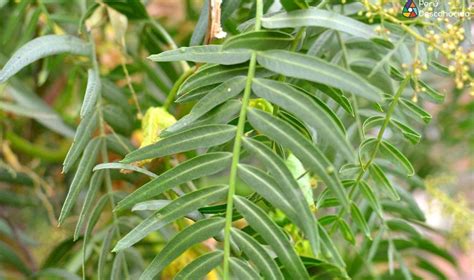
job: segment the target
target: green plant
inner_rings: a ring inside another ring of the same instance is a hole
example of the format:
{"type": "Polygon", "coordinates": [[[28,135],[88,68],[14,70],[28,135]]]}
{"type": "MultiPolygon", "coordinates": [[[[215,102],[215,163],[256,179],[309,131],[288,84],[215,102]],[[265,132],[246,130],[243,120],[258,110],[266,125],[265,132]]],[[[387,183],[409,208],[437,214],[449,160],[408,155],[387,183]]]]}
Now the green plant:
{"type": "MultiPolygon", "coordinates": [[[[191,39],[192,46],[178,48],[166,30],[148,15],[139,1],[107,1],[82,4],[82,15],[78,26],[83,39],[68,35],[45,35],[28,42],[13,54],[0,72],[0,83],[9,80],[16,104],[0,102],[2,110],[34,118],[52,130],[66,136],[73,133],[60,117],[42,102],[16,89],[23,87],[14,75],[35,61],[57,54],[67,53],[88,58],[75,61],[80,76],[87,81],[73,143],[64,160],[63,171],[67,174],[76,169],[57,222],[63,226],[79,199],[82,203],[73,238],[82,241],[82,276],[152,279],[182,255],[193,255],[192,262],[179,267],[176,279],[199,279],[215,269],[226,279],[271,279],[416,278],[420,269],[440,278],[447,277],[425,257],[408,257],[413,250],[441,257],[455,266],[455,259],[418,230],[424,225],[424,215],[407,189],[424,186],[411,162],[402,151],[405,146],[418,144],[422,136],[415,127],[430,121],[431,116],[419,105],[427,101],[442,102],[445,96],[422,80],[421,73],[429,68],[449,76],[439,57],[453,62],[458,88],[473,82],[468,67],[474,57],[455,47],[439,48],[429,41],[430,30],[447,28],[447,24],[426,20],[404,20],[383,9],[387,6],[399,7],[396,1],[382,5],[352,1],[282,1],[281,11],[267,13],[273,1],[223,1],[222,20],[234,34],[223,40],[213,41],[212,25],[220,23],[208,13],[217,6],[205,4],[191,39]],[[119,66],[105,74],[97,57],[99,41],[93,36],[105,21],[110,23],[121,55],[119,66]],[[139,40],[144,45],[130,48],[125,40],[128,20],[137,22],[143,33],[139,40]],[[130,143],[130,134],[141,123],[147,143],[136,150],[130,143]],[[150,98],[148,84],[166,93],[166,98],[150,98]],[[143,53],[156,51],[153,40],[159,41],[159,53],[149,57],[155,64],[143,61],[143,53]],[[144,73],[148,82],[141,85],[132,79],[136,73],[144,73]],[[114,180],[127,185],[130,193],[116,190],[114,180]],[[118,76],[125,81],[126,89],[117,87],[118,76]],[[111,162],[111,153],[124,158],[117,162],[111,162]],[[160,233],[159,242],[148,236],[160,233]],[[177,122],[168,112],[181,117],[177,122]],[[386,269],[375,268],[379,264],[386,264],[386,269]],[[356,13],[365,9],[367,17],[356,13]],[[40,114],[28,113],[34,107],[40,114]],[[146,244],[159,244],[158,250],[146,244]],[[152,261],[145,267],[143,259],[152,261]]],[[[461,30],[464,20],[448,23],[461,30]]],[[[42,152],[24,148],[34,155],[42,152]]]]}

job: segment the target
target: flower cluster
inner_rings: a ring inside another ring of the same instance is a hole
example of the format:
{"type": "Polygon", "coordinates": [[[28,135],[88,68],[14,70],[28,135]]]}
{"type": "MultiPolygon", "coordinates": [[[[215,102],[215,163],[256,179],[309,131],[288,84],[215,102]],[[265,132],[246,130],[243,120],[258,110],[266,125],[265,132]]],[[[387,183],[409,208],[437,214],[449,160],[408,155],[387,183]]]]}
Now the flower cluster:
{"type": "MultiPolygon", "coordinates": [[[[439,17],[428,17],[424,16],[413,19],[400,19],[400,14],[402,7],[398,1],[376,1],[374,4],[369,1],[363,1],[366,10],[358,15],[365,15],[369,23],[380,21],[380,26],[376,27],[376,33],[387,36],[391,33],[383,26],[387,22],[396,24],[414,39],[418,43],[424,44],[431,55],[431,59],[437,58],[441,60],[442,64],[448,64],[448,69],[453,75],[456,88],[461,89],[467,86],[471,87],[471,94],[474,94],[474,79],[470,71],[470,65],[474,65],[474,51],[469,50],[463,45],[465,41],[465,31],[463,27],[464,20],[468,20],[465,15],[471,13],[473,8],[463,7],[461,3],[453,0],[448,2],[449,11],[456,11],[459,16],[451,17],[446,14],[439,17]]],[[[410,71],[413,77],[419,77],[428,67],[419,60],[418,52],[414,51],[415,55],[413,65],[403,65],[404,71],[410,71]]],[[[442,6],[436,7],[429,6],[424,8],[425,15],[429,13],[434,14],[435,10],[440,10],[442,6]]],[[[423,88],[417,88],[418,91],[423,91],[423,88]]]]}

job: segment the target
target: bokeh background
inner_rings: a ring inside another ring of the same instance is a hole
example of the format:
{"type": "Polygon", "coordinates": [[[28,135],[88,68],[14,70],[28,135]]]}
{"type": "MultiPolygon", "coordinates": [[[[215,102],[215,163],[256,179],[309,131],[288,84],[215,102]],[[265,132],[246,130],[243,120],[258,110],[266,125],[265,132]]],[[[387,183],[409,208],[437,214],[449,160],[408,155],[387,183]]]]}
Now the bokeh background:
{"type": "MultiPolygon", "coordinates": [[[[30,67],[21,77],[22,85],[0,85],[0,278],[15,279],[21,266],[15,259],[33,269],[56,260],[51,253],[58,249],[78,251],[69,239],[73,230],[74,220],[58,229],[56,220],[72,175],[61,174],[62,163],[72,140],[54,132],[35,120],[43,114],[40,110],[27,111],[19,107],[17,112],[7,105],[12,99],[12,92],[22,90],[32,93],[37,97],[34,102],[45,104],[53,109],[71,128],[77,124],[82,92],[85,86],[85,78],[79,69],[77,58],[61,56],[47,59],[30,67]]],[[[407,155],[415,167],[420,180],[426,187],[414,189],[416,199],[425,213],[428,225],[441,233],[425,230],[437,244],[442,246],[455,255],[459,263],[457,270],[439,260],[433,261],[453,279],[474,279],[474,96],[467,90],[457,90],[450,77],[426,76],[431,85],[447,95],[444,104],[423,104],[434,118],[427,126],[419,124],[423,131],[423,138],[420,144],[411,147],[407,155]]],[[[66,33],[75,34],[81,15],[76,4],[69,1],[12,1],[0,0],[0,67],[13,51],[33,37],[47,33],[61,34],[66,33]]],[[[165,98],[161,90],[146,91],[150,77],[144,77],[137,58],[144,59],[144,53],[134,51],[136,45],[145,44],[150,51],[159,50],[162,39],[146,26],[129,21],[126,32],[127,44],[131,46],[127,53],[116,44],[116,30],[107,25],[94,35],[98,45],[97,50],[102,72],[114,77],[116,83],[126,91],[127,81],[121,70],[122,63],[126,64],[130,72],[130,77],[143,103],[152,103],[165,98]]],[[[202,1],[180,0],[147,0],[146,10],[148,14],[159,21],[170,33],[178,45],[187,45],[198,17],[202,1]]],[[[80,255],[73,255],[63,265],[68,271],[79,271],[81,266],[80,255]]],[[[122,133],[132,135],[131,140],[137,142],[140,136],[134,123],[122,133]]],[[[173,80],[176,74],[169,70],[168,75],[173,80]]],[[[120,183],[115,183],[114,188],[121,189],[120,183]]],[[[224,26],[230,30],[236,26],[224,26]]]]}

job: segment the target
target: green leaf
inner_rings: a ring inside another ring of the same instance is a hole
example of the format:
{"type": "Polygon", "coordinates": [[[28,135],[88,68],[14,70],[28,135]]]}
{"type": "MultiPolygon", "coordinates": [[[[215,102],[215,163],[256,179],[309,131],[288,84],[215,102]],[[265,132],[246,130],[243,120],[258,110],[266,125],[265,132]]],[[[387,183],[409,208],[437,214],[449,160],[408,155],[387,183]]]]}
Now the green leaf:
{"type": "Polygon", "coordinates": [[[161,132],[161,137],[167,137],[174,134],[178,133],[181,131],[190,129],[196,127],[213,124],[227,124],[238,117],[242,104],[238,99],[231,99],[209,112],[209,113],[183,128],[169,133],[167,129],[161,132]]]}
{"type": "Polygon", "coordinates": [[[391,219],[387,221],[386,221],[388,228],[393,231],[397,231],[401,232],[406,233],[415,237],[419,238],[423,237],[421,235],[412,225],[401,219],[391,219]]]}
{"type": "Polygon", "coordinates": [[[221,264],[223,260],[223,252],[219,250],[218,251],[210,252],[200,256],[195,259],[187,265],[180,271],[175,275],[174,280],[187,280],[202,279],[212,270],[221,264]]]}
{"type": "Polygon", "coordinates": [[[233,275],[234,275],[235,279],[249,279],[249,280],[253,279],[257,280],[262,278],[258,275],[258,274],[253,268],[243,261],[237,258],[231,256],[230,261],[230,270],[233,275]]]}
{"type": "Polygon", "coordinates": [[[447,77],[451,77],[455,74],[449,71],[449,67],[437,61],[432,60],[431,62],[430,60],[429,66],[428,64],[430,70],[434,72],[436,74],[447,77]]]}
{"type": "Polygon", "coordinates": [[[234,199],[237,210],[246,220],[252,228],[256,230],[267,243],[271,245],[274,251],[281,261],[286,270],[297,279],[309,279],[309,276],[293,247],[286,238],[284,234],[263,210],[245,198],[240,196],[235,196],[234,199]]]}
{"type": "Polygon", "coordinates": [[[338,217],[335,215],[325,215],[327,216],[320,217],[318,220],[318,221],[321,225],[326,226],[331,224],[338,220],[338,217]]]}
{"type": "MultiPolygon", "coordinates": [[[[433,88],[428,84],[425,82],[421,80],[417,80],[418,83],[422,88],[423,93],[427,95],[430,100],[435,102],[436,103],[440,104],[444,102],[445,98],[446,95],[441,93],[433,88]]],[[[412,85],[414,84],[413,82],[412,85]]]]}
{"type": "Polygon", "coordinates": [[[123,265],[126,265],[124,257],[124,252],[118,252],[118,253],[114,255],[114,260],[112,264],[111,271],[110,279],[113,280],[118,280],[123,279],[122,273],[123,265]]]}
{"type": "Polygon", "coordinates": [[[378,185],[384,188],[384,190],[388,193],[390,198],[395,201],[400,200],[400,197],[397,192],[388,179],[383,171],[377,164],[373,163],[372,163],[369,168],[369,174],[370,172],[372,178],[377,184],[378,185]]]}
{"type": "Polygon", "coordinates": [[[300,256],[307,270],[310,272],[312,279],[316,280],[337,279],[349,279],[346,272],[339,267],[335,265],[324,260],[317,259],[312,257],[300,256]]]}
{"type": "Polygon", "coordinates": [[[348,113],[352,116],[355,116],[354,111],[350,102],[348,98],[344,95],[342,91],[322,84],[318,84],[317,87],[321,92],[327,95],[336,102],[348,113]]]}
{"type": "Polygon", "coordinates": [[[0,109],[6,112],[9,112],[20,116],[24,116],[29,118],[42,119],[46,120],[47,119],[53,119],[57,117],[56,113],[50,112],[43,112],[36,109],[38,108],[31,108],[16,104],[15,104],[8,102],[0,102],[0,109]]]}
{"type": "Polygon", "coordinates": [[[294,128],[288,124],[262,111],[251,109],[248,113],[249,121],[253,127],[260,131],[283,146],[291,150],[302,162],[306,167],[314,171],[322,180],[334,193],[344,208],[349,209],[349,202],[341,183],[335,171],[334,167],[319,149],[294,128]]]}
{"type": "Polygon", "coordinates": [[[148,16],[147,12],[144,6],[141,2],[142,1],[130,0],[104,0],[103,2],[108,6],[114,9],[128,18],[132,20],[146,19],[148,16]]]}
{"type": "Polygon", "coordinates": [[[382,139],[381,144],[381,148],[388,153],[391,157],[397,161],[406,169],[407,173],[408,176],[412,176],[416,173],[412,165],[408,159],[394,146],[388,142],[382,139]]]}
{"type": "Polygon", "coordinates": [[[301,191],[296,180],[295,180],[282,159],[275,154],[271,149],[260,142],[249,138],[243,138],[242,140],[243,146],[253,154],[254,154],[256,159],[262,163],[268,170],[277,183],[275,187],[279,188],[280,192],[284,194],[285,198],[296,210],[295,210],[305,222],[303,224],[303,229],[311,244],[313,252],[315,255],[319,254],[319,239],[318,232],[316,229],[316,222],[315,218],[311,212],[305,199],[304,195],[301,191]]]}
{"type": "Polygon", "coordinates": [[[370,117],[365,120],[362,126],[363,134],[366,135],[369,129],[377,125],[382,125],[385,119],[385,116],[380,115],[376,115],[370,117]]]}
{"type": "Polygon", "coordinates": [[[296,10],[301,8],[305,9],[309,7],[308,2],[307,0],[281,0],[280,2],[284,9],[288,11],[296,10]]]}
{"type": "Polygon", "coordinates": [[[114,211],[120,211],[130,207],[137,203],[154,197],[171,188],[179,186],[179,185],[195,179],[214,174],[221,171],[229,166],[232,158],[232,154],[227,152],[214,152],[198,156],[184,162],[173,168],[168,170],[153,180],[142,186],[119,202],[114,211]]]}
{"type": "Polygon", "coordinates": [[[130,163],[142,160],[166,156],[200,148],[206,148],[222,144],[230,140],[235,137],[236,127],[229,125],[205,125],[198,127],[189,129],[160,140],[157,143],[141,148],[130,153],[120,162],[125,163],[130,163]]]}
{"type": "Polygon", "coordinates": [[[287,33],[279,31],[263,30],[253,31],[243,33],[232,37],[225,42],[223,46],[223,50],[232,49],[246,49],[259,50],[280,49],[284,49],[288,47],[294,41],[294,37],[287,33]]]}
{"type": "Polygon", "coordinates": [[[366,221],[364,217],[358,207],[353,203],[351,203],[351,215],[352,219],[363,233],[371,240],[372,240],[371,233],[366,221]]]}
{"type": "Polygon", "coordinates": [[[384,219],[383,212],[382,208],[378,199],[374,193],[373,192],[370,186],[364,181],[360,181],[358,186],[361,190],[362,194],[368,202],[371,207],[375,212],[381,219],[384,219]]]}
{"type": "Polygon", "coordinates": [[[101,280],[106,279],[105,273],[107,257],[109,254],[111,250],[111,246],[112,240],[116,234],[117,227],[111,227],[107,232],[107,233],[102,243],[101,250],[99,255],[97,272],[98,280],[101,280]]]}
{"type": "Polygon", "coordinates": [[[101,83],[102,89],[101,93],[105,99],[125,110],[130,108],[126,94],[112,82],[106,79],[101,79],[101,83]]]}
{"type": "Polygon", "coordinates": [[[354,245],[355,245],[355,238],[353,233],[349,226],[345,221],[344,219],[338,219],[339,228],[344,238],[345,239],[350,243],[354,245]]]}
{"type": "Polygon", "coordinates": [[[199,87],[195,89],[191,90],[180,95],[178,97],[175,101],[175,103],[184,103],[198,100],[200,99],[207,94],[217,86],[214,85],[209,85],[207,86],[199,87]]]}
{"type": "Polygon", "coordinates": [[[63,120],[60,115],[50,108],[50,106],[39,96],[28,87],[22,80],[12,77],[7,86],[9,96],[16,101],[18,105],[26,109],[22,111],[24,115],[32,115],[33,118],[46,127],[68,138],[73,138],[74,132],[63,120]],[[28,110],[28,114],[24,112],[28,110]]]}
{"type": "Polygon", "coordinates": [[[333,41],[336,34],[336,32],[332,30],[324,30],[311,45],[308,49],[307,54],[312,56],[316,56],[320,57],[323,53],[328,51],[328,50],[331,46],[331,42],[333,41]]]}
{"type": "Polygon", "coordinates": [[[298,216],[299,214],[287,198],[290,198],[292,194],[290,190],[285,191],[283,188],[277,188],[278,184],[268,175],[257,168],[250,165],[242,164],[238,164],[238,176],[256,192],[273,205],[283,211],[289,218],[292,221],[300,228],[305,228],[304,224],[312,221],[307,221],[298,216]]]}
{"type": "Polygon", "coordinates": [[[421,221],[425,221],[426,219],[424,213],[420,208],[418,204],[411,193],[399,186],[395,186],[396,189],[401,198],[402,201],[406,202],[408,206],[408,210],[415,216],[415,218],[421,221]]]}
{"type": "Polygon", "coordinates": [[[71,168],[80,156],[86,146],[91,138],[93,133],[97,126],[98,122],[98,115],[95,111],[93,114],[87,116],[81,121],[75,134],[74,139],[72,145],[67,154],[63,164],[63,173],[67,173],[71,168]]]}
{"type": "Polygon", "coordinates": [[[273,259],[262,246],[253,237],[239,229],[233,228],[232,227],[231,232],[232,239],[251,261],[253,262],[265,279],[274,279],[276,280],[284,278],[279,269],[278,266],[273,259]]]}
{"type": "Polygon", "coordinates": [[[104,120],[116,133],[120,133],[126,135],[132,134],[133,127],[134,121],[132,114],[131,114],[120,107],[112,104],[108,104],[106,105],[102,105],[102,108],[101,108],[104,120]]]}
{"type": "Polygon", "coordinates": [[[436,279],[443,280],[448,280],[447,276],[438,268],[438,266],[427,260],[423,257],[419,257],[416,264],[416,267],[420,268],[426,271],[431,273],[432,275],[436,277],[436,279]]]}
{"type": "Polygon", "coordinates": [[[93,169],[93,171],[97,171],[107,169],[115,169],[133,171],[141,173],[146,175],[150,177],[150,178],[154,178],[158,177],[157,175],[151,172],[144,168],[129,164],[127,164],[116,162],[111,162],[109,163],[104,163],[96,165],[93,169]]]}
{"type": "Polygon", "coordinates": [[[372,27],[354,19],[341,15],[341,14],[325,10],[314,8],[310,8],[308,9],[292,11],[287,13],[281,13],[268,17],[262,19],[262,25],[266,28],[287,28],[306,27],[311,26],[332,29],[344,32],[354,36],[369,39],[376,36],[376,35],[372,27]]]}
{"type": "Polygon", "coordinates": [[[36,38],[28,42],[15,52],[0,71],[0,83],[3,83],[22,69],[28,65],[42,58],[53,55],[63,53],[68,53],[86,56],[91,54],[91,49],[90,44],[88,44],[76,37],[68,35],[48,35],[36,38]]]}
{"type": "MultiPolygon", "coordinates": [[[[197,72],[190,76],[181,86],[178,91],[178,96],[192,90],[202,87],[206,86],[220,83],[228,80],[234,77],[239,75],[246,76],[248,71],[248,63],[243,65],[235,65],[231,66],[219,65],[204,66],[200,68],[197,72]]],[[[258,77],[264,76],[268,76],[272,73],[261,67],[256,67],[256,71],[255,76],[258,77]]]]}
{"type": "Polygon", "coordinates": [[[368,154],[367,153],[372,153],[378,140],[377,139],[372,137],[373,138],[368,138],[361,143],[359,149],[358,153],[359,155],[360,167],[361,165],[362,169],[365,169],[365,164],[362,163],[362,162],[366,157],[364,156],[368,154]]]}
{"type": "Polygon", "coordinates": [[[198,20],[195,26],[190,40],[190,44],[191,46],[200,45],[203,41],[207,32],[208,25],[209,11],[209,0],[204,0],[202,3],[202,8],[201,8],[198,20]]]}
{"type": "Polygon", "coordinates": [[[258,63],[269,70],[291,77],[308,80],[344,90],[360,96],[372,101],[378,102],[381,101],[381,96],[380,91],[358,75],[341,67],[330,63],[322,59],[303,54],[280,50],[270,50],[272,51],[259,52],[257,56],[258,63]]]}
{"type": "Polygon", "coordinates": [[[393,79],[397,81],[402,81],[406,78],[405,77],[398,68],[392,65],[390,65],[389,72],[390,77],[393,79]]]}
{"type": "Polygon", "coordinates": [[[58,224],[61,225],[64,220],[68,215],[72,208],[82,188],[86,185],[90,178],[92,169],[95,164],[99,149],[102,143],[101,139],[96,138],[88,143],[84,151],[84,155],[81,160],[79,164],[75,175],[72,181],[67,195],[61,210],[60,216],[58,220],[58,224]]]}
{"type": "Polygon", "coordinates": [[[176,258],[193,245],[204,241],[218,234],[223,229],[225,222],[225,220],[221,218],[211,218],[202,220],[195,223],[181,231],[172,238],[158,254],[153,260],[140,277],[141,280],[152,279],[176,258]]]}
{"type": "Polygon", "coordinates": [[[246,77],[242,76],[238,76],[228,80],[216,87],[198,101],[193,107],[190,113],[181,119],[170,127],[165,130],[168,132],[173,132],[181,129],[187,126],[219,105],[236,96],[241,93],[245,86],[246,77]]]}
{"type": "Polygon", "coordinates": [[[0,241],[0,260],[2,263],[9,264],[13,266],[20,271],[25,275],[29,275],[31,272],[29,268],[28,267],[13,249],[8,245],[2,241],[0,241]]]}
{"type": "Polygon", "coordinates": [[[179,61],[185,60],[200,63],[209,63],[225,65],[240,64],[250,59],[250,51],[241,49],[223,50],[221,45],[204,45],[202,46],[182,47],[178,49],[166,51],[159,54],[152,55],[148,57],[150,60],[158,62],[179,61]]]}
{"type": "Polygon", "coordinates": [[[354,152],[346,137],[332,117],[322,106],[304,93],[284,83],[265,79],[254,79],[252,85],[253,92],[258,96],[267,100],[283,108],[293,114],[312,127],[316,129],[319,135],[326,140],[333,147],[335,151],[340,152],[346,160],[352,160],[354,157],[354,152]]]}
{"type": "Polygon", "coordinates": [[[107,148],[111,151],[123,157],[124,156],[135,148],[132,144],[129,139],[121,135],[117,134],[113,133],[115,134],[108,134],[108,135],[104,137],[106,141],[107,148]]]}
{"type": "Polygon", "coordinates": [[[35,273],[33,278],[36,279],[55,279],[74,280],[81,280],[82,278],[71,272],[65,269],[57,268],[47,268],[39,271],[35,273]]]}
{"type": "Polygon", "coordinates": [[[82,257],[83,261],[82,264],[85,265],[86,261],[86,250],[88,243],[90,237],[94,228],[98,221],[104,209],[108,202],[110,202],[110,196],[113,195],[112,193],[108,194],[106,193],[98,200],[94,206],[93,212],[91,214],[89,218],[87,223],[86,228],[84,235],[84,239],[82,249],[82,257]]]}
{"type": "Polygon", "coordinates": [[[290,152],[284,163],[294,178],[296,178],[298,186],[301,191],[298,195],[303,195],[307,203],[310,207],[314,206],[313,190],[311,183],[311,177],[299,159],[290,152]]]}
{"type": "Polygon", "coordinates": [[[431,121],[432,117],[429,113],[415,103],[409,100],[402,98],[400,98],[401,103],[404,107],[406,109],[413,114],[420,118],[423,122],[427,124],[431,121]]]}
{"type": "Polygon", "coordinates": [[[84,224],[86,218],[89,214],[94,200],[103,181],[104,176],[103,172],[95,172],[92,177],[90,181],[90,185],[88,190],[80,213],[79,218],[76,224],[76,228],[74,234],[74,242],[78,239],[84,224]]]}
{"type": "Polygon", "coordinates": [[[227,186],[222,185],[220,186],[216,186],[203,188],[180,197],[169,204],[162,208],[146,219],[137,226],[118,242],[113,251],[119,251],[128,248],[142,239],[151,232],[157,230],[179,218],[202,207],[226,198],[228,189],[227,186]]]}
{"type": "Polygon", "coordinates": [[[80,112],[80,117],[83,118],[89,114],[93,111],[96,104],[99,99],[101,90],[101,81],[99,77],[99,73],[89,68],[88,72],[88,76],[86,90],[82,106],[80,112]]]}
{"type": "Polygon", "coordinates": [[[390,120],[392,124],[400,130],[405,138],[413,144],[416,144],[420,142],[421,138],[421,134],[419,133],[409,126],[393,118],[390,120]]]}
{"type": "Polygon", "coordinates": [[[331,238],[325,229],[322,225],[318,224],[319,236],[320,234],[321,239],[321,243],[323,246],[329,253],[331,257],[335,263],[335,265],[339,266],[341,269],[346,267],[346,265],[343,260],[331,238]]]}

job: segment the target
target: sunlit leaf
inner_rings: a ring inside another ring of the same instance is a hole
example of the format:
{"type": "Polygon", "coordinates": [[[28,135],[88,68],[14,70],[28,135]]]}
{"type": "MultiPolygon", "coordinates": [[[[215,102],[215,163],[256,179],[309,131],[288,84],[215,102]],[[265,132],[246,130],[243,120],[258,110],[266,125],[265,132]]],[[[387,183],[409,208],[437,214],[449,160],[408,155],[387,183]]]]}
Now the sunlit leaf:
{"type": "Polygon", "coordinates": [[[262,25],[266,28],[286,28],[290,27],[293,28],[307,26],[311,26],[322,27],[342,31],[357,37],[361,37],[369,39],[376,36],[376,35],[372,27],[354,19],[330,11],[314,8],[308,8],[310,9],[299,10],[277,14],[273,16],[264,18],[262,20],[262,25]]]}
{"type": "Polygon", "coordinates": [[[274,223],[266,213],[260,208],[245,198],[238,196],[234,197],[236,207],[253,229],[254,228],[268,244],[270,244],[277,255],[280,259],[286,270],[298,279],[308,279],[309,277],[301,261],[294,250],[293,246],[289,243],[284,234],[274,223]]]}
{"type": "Polygon", "coordinates": [[[76,37],[68,35],[46,35],[34,39],[24,45],[13,54],[0,72],[0,83],[7,81],[12,76],[28,65],[42,58],[53,55],[63,53],[68,53],[86,56],[92,53],[90,45],[76,37]]]}
{"type": "Polygon", "coordinates": [[[347,140],[343,132],[339,129],[337,124],[323,107],[302,92],[286,84],[280,82],[264,79],[253,79],[252,88],[255,94],[283,108],[298,117],[309,125],[315,128],[320,136],[326,139],[329,144],[334,147],[336,151],[341,153],[347,160],[352,160],[354,156],[354,152],[351,146],[347,140]]]}
{"type": "Polygon", "coordinates": [[[179,280],[186,280],[201,279],[205,277],[209,272],[222,263],[223,257],[223,252],[218,250],[216,251],[204,254],[197,258],[187,265],[180,271],[175,275],[174,279],[179,280]]]}
{"type": "Polygon", "coordinates": [[[275,140],[282,145],[290,149],[302,162],[306,167],[314,171],[327,185],[334,193],[339,200],[342,206],[348,208],[349,204],[347,197],[339,179],[333,166],[317,147],[292,127],[286,123],[262,111],[250,109],[248,114],[250,123],[257,129],[266,135],[275,140]]]}
{"type": "Polygon", "coordinates": [[[228,186],[215,186],[213,187],[209,187],[203,188],[185,195],[179,198],[162,208],[146,219],[137,226],[118,242],[113,251],[119,251],[127,248],[131,246],[142,239],[151,232],[157,230],[179,218],[202,207],[226,198],[228,186]]]}
{"type": "Polygon", "coordinates": [[[257,58],[260,65],[272,71],[288,76],[307,80],[323,84],[356,94],[369,100],[377,102],[381,101],[381,95],[380,90],[376,88],[356,74],[319,58],[297,53],[281,50],[270,50],[272,51],[259,52],[257,58]]]}
{"type": "Polygon", "coordinates": [[[231,230],[232,238],[236,243],[239,247],[249,258],[256,266],[264,277],[270,279],[284,279],[277,265],[272,258],[262,246],[253,237],[246,233],[241,230],[233,228],[231,230]]]}
{"type": "Polygon", "coordinates": [[[216,152],[214,153],[209,153],[198,156],[184,162],[160,175],[155,179],[142,186],[119,202],[114,211],[120,211],[130,207],[137,203],[154,197],[168,190],[181,184],[195,179],[214,174],[221,171],[230,165],[232,154],[225,152],[216,152]]]}
{"type": "Polygon", "coordinates": [[[236,127],[229,125],[205,125],[196,128],[192,128],[163,139],[154,144],[146,146],[130,153],[120,162],[125,163],[131,163],[137,161],[148,159],[161,157],[200,148],[210,147],[222,144],[232,139],[235,135],[236,127]]]}
{"type": "Polygon", "coordinates": [[[224,43],[223,48],[224,50],[229,49],[248,49],[259,50],[280,49],[284,49],[288,47],[293,41],[294,37],[289,34],[282,32],[278,31],[262,30],[256,31],[246,32],[233,37],[232,37],[224,43]]]}
{"type": "Polygon", "coordinates": [[[166,51],[159,54],[149,56],[148,58],[153,61],[159,62],[172,61],[179,61],[184,60],[203,63],[214,63],[224,65],[229,65],[242,63],[246,61],[250,58],[250,51],[240,49],[234,50],[224,49],[219,45],[205,45],[203,46],[184,47],[174,50],[166,51]]]}
{"type": "Polygon", "coordinates": [[[225,222],[225,220],[221,218],[210,218],[208,219],[202,220],[195,223],[181,231],[172,238],[153,260],[139,278],[143,280],[153,278],[177,257],[194,244],[204,241],[218,234],[223,229],[225,222]]]}
{"type": "Polygon", "coordinates": [[[83,156],[79,164],[75,175],[72,182],[71,182],[69,190],[62,208],[58,222],[60,225],[65,220],[75,203],[79,194],[79,193],[89,180],[94,164],[95,164],[99,149],[101,145],[102,141],[96,138],[88,143],[84,151],[85,156],[83,156]]]}
{"type": "Polygon", "coordinates": [[[89,69],[88,72],[87,85],[83,103],[81,109],[80,114],[81,118],[83,118],[94,110],[94,108],[100,96],[101,88],[101,82],[99,77],[99,73],[92,69],[89,69]]]}

